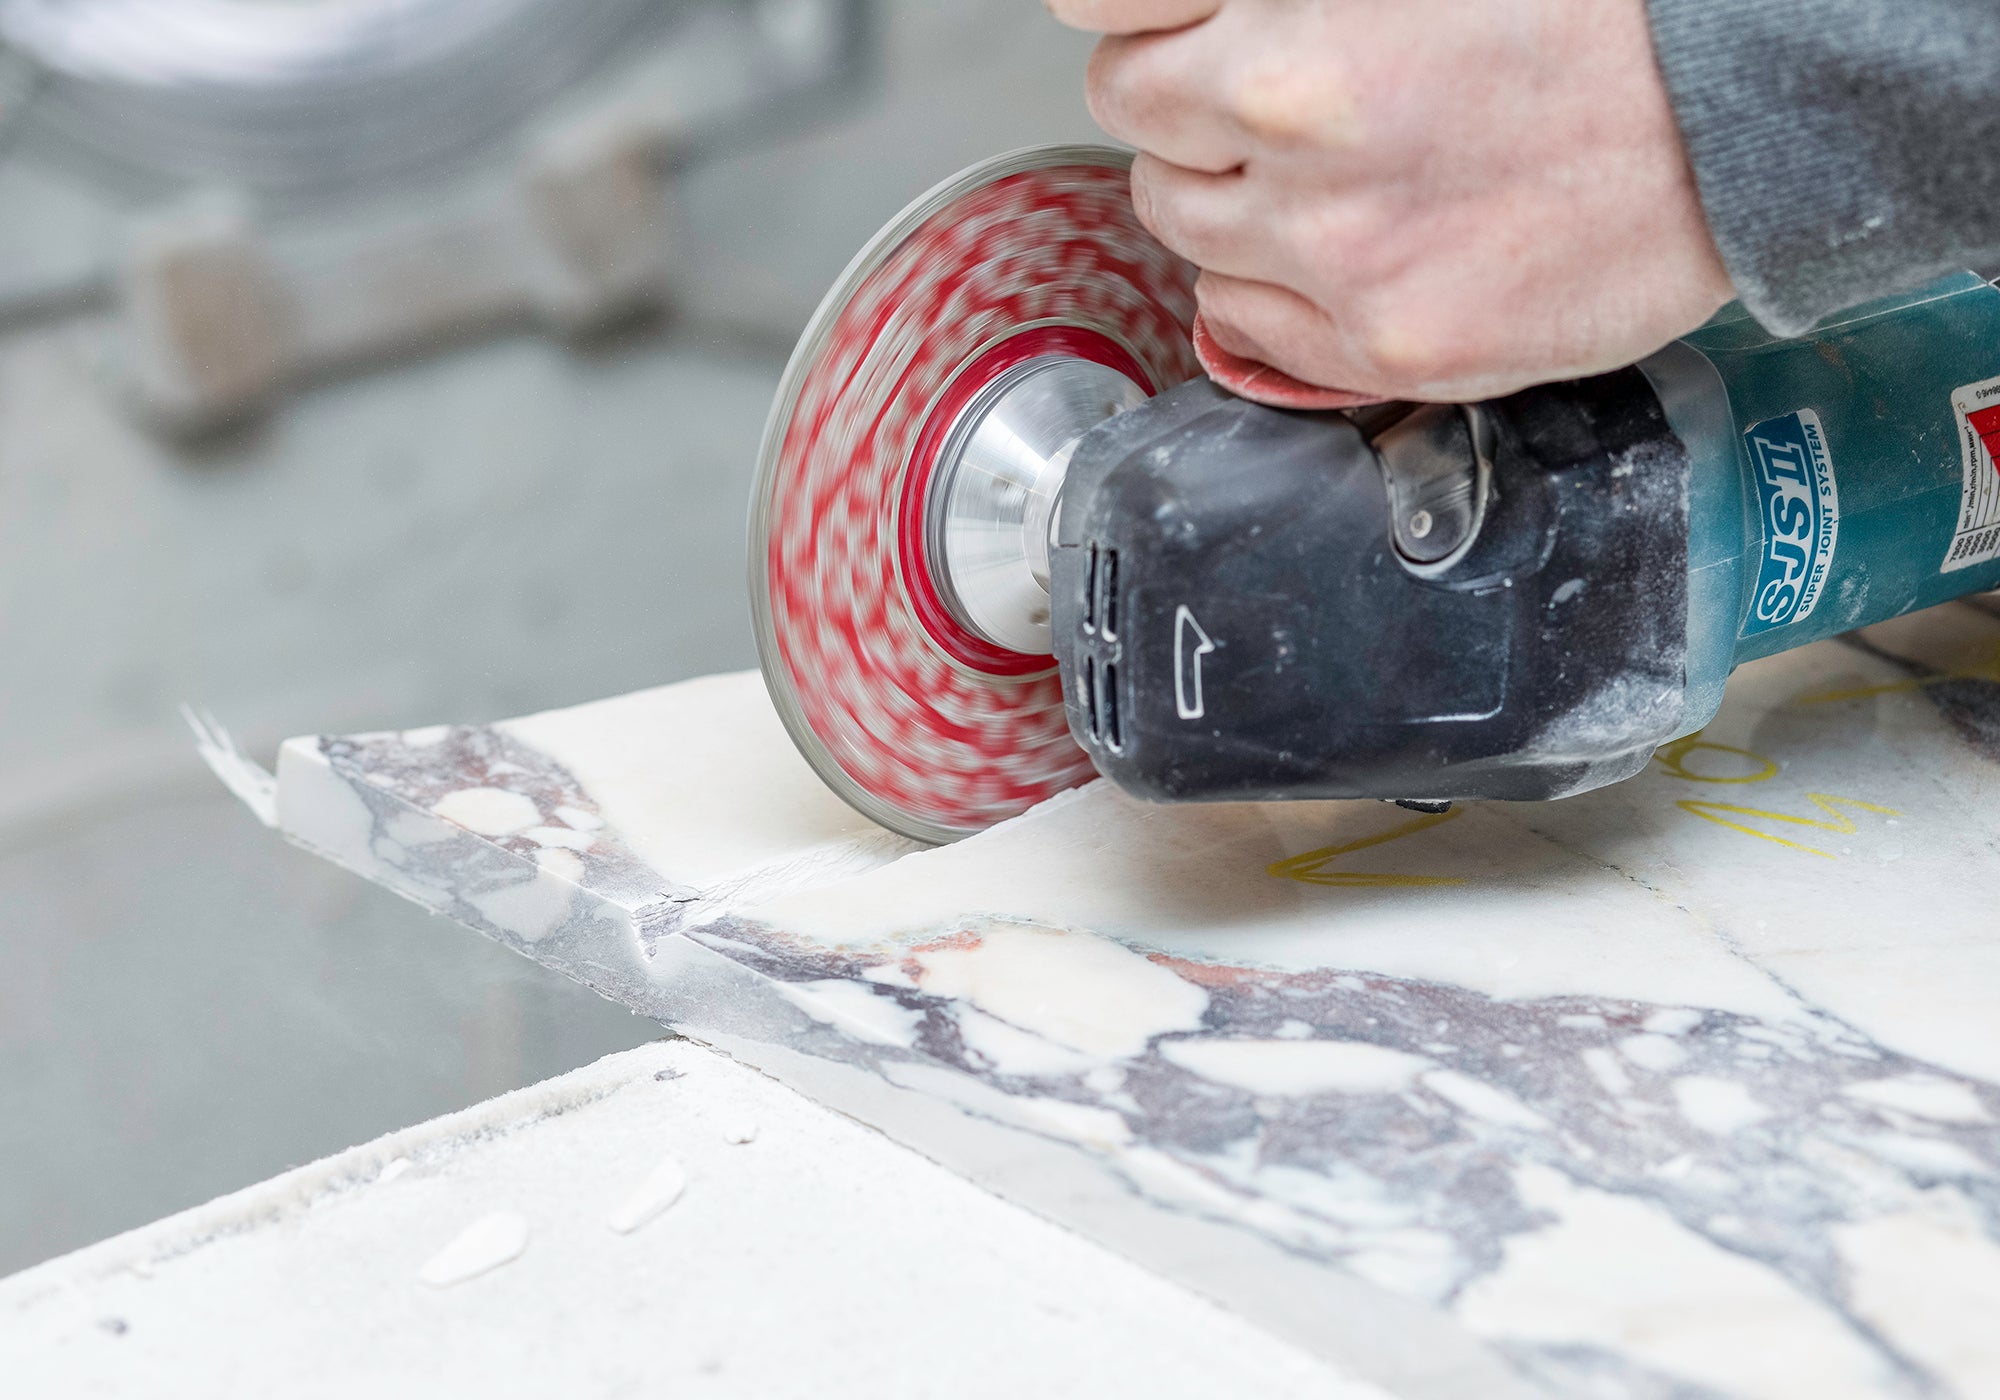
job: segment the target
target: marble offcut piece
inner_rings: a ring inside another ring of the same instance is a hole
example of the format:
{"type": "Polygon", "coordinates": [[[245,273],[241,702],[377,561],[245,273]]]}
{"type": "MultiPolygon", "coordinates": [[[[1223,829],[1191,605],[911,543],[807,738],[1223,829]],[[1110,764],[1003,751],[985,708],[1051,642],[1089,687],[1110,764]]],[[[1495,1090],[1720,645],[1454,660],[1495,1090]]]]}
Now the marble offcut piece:
{"type": "Polygon", "coordinates": [[[1371,803],[1148,807],[1095,783],[955,846],[924,850],[871,826],[827,795],[790,747],[754,675],[722,676],[496,725],[292,740],[278,766],[277,821],[289,838],[766,1071],[1407,1397],[1983,1396],[2000,1387],[2000,1019],[2000,618],[1970,601],[1744,667],[1708,730],[1670,746],[1632,782],[1551,805],[1481,804],[1429,816],[1371,803]]]}

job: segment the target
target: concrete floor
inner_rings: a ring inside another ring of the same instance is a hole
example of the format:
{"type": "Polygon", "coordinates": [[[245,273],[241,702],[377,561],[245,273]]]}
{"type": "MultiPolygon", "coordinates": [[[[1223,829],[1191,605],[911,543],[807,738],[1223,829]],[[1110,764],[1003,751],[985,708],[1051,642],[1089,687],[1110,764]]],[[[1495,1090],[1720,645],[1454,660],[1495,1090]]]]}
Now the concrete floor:
{"type": "MultiPolygon", "coordinates": [[[[660,1029],[287,847],[218,791],[178,729],[174,706],[185,697],[240,725],[263,756],[283,733],[494,717],[755,662],[742,594],[742,510],[760,422],[778,369],[773,361],[707,353],[660,335],[588,362],[534,339],[494,343],[306,397],[273,424],[261,450],[162,464],[141,453],[117,417],[82,391],[49,416],[0,412],[0,532],[16,601],[0,613],[9,818],[0,841],[0,1141],[0,1272],[67,1249],[319,1155],[657,1036],[660,1029]]],[[[38,367],[33,344],[0,356],[18,384],[38,367]]]]}
{"type": "Polygon", "coordinates": [[[386,1126],[415,1122],[660,1035],[660,1028],[398,899],[277,842],[224,797],[163,797],[74,825],[49,841],[0,855],[0,941],[9,971],[0,1001],[0,1274],[370,1138],[386,1126]]]}
{"type": "MultiPolygon", "coordinates": [[[[1080,88],[1087,43],[1013,0],[891,0],[879,7],[879,54],[866,88],[783,130],[750,133],[685,174],[678,225],[688,256],[680,316],[580,350],[525,334],[468,344],[308,389],[256,427],[191,449],[159,442],[134,424],[115,394],[113,324],[103,309],[0,322],[0,961],[0,1273],[345,1146],[657,1036],[657,1029],[415,909],[295,855],[215,792],[174,710],[183,700],[210,708],[262,759],[288,734],[492,719],[755,662],[743,594],[743,513],[761,424],[787,348],[826,283],[874,228],[934,179],[1004,147],[1091,136],[1080,88]]],[[[0,288],[65,278],[110,247],[141,197],[95,168],[53,166],[26,145],[0,152],[0,288]]]]}

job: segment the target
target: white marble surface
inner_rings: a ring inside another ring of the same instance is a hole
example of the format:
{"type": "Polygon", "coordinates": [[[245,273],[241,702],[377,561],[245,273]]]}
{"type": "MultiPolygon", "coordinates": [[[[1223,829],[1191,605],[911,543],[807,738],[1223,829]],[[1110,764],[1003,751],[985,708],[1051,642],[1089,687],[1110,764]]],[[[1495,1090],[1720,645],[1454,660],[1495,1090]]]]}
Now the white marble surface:
{"type": "Polygon", "coordinates": [[[292,741],[279,764],[278,819],[291,838],[746,1060],[1405,1396],[1978,1396],[2000,1392],[2000,1353],[1979,1320],[2000,1310],[2000,618],[1967,602],[1745,668],[1714,724],[1626,785],[1550,806],[1473,806],[1439,820],[1373,804],[1152,808],[1095,784],[954,847],[921,852],[860,823],[822,793],[782,741],[754,676],[721,677],[495,726],[292,741]]]}
{"type": "Polygon", "coordinates": [[[343,1153],[0,1282],[0,1389],[12,1400],[121,1396],[686,1396],[702,1400],[1061,1395],[1199,1400],[1235,1393],[1277,1400],[1388,1400],[1244,1321],[972,1186],[875,1134],[714,1053],[680,1040],[654,1044],[343,1153]]]}

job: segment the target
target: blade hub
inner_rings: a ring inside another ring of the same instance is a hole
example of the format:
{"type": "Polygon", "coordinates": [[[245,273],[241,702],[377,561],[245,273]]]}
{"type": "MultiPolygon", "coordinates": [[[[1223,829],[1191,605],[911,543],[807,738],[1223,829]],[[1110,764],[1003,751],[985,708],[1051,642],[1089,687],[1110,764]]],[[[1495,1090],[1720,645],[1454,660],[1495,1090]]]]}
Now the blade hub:
{"type": "Polygon", "coordinates": [[[929,488],[926,509],[926,547],[934,582],[947,609],[962,625],[996,646],[1027,655],[1050,654],[1049,553],[1060,491],[1072,451],[1085,432],[1107,418],[1145,401],[1146,391],[1120,371],[1087,359],[1052,354],[1031,358],[1000,375],[962,412],[948,437],[929,488]]]}
{"type": "Polygon", "coordinates": [[[993,675],[1046,672],[1052,650],[1049,623],[1049,550],[1070,455],[1084,434],[1106,418],[1142,403],[1152,392],[1142,368],[1108,336],[1078,327],[1040,327],[1017,335],[975,358],[956,379],[918,441],[905,496],[903,568],[927,633],[955,661],[993,675]]]}

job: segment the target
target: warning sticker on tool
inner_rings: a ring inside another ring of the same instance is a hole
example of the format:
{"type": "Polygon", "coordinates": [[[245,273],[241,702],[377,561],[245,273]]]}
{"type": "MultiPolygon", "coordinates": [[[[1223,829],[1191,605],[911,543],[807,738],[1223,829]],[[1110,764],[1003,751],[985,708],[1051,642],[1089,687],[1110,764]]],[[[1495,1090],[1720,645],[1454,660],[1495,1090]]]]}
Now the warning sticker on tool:
{"type": "Polygon", "coordinates": [[[1745,433],[1745,445],[1752,464],[1759,495],[1762,547],[1757,584],[1741,635],[1746,637],[1806,619],[1814,610],[1832,563],[1838,539],[1839,509],[1834,470],[1819,417],[1804,409],[1756,424],[1745,433]]]}
{"type": "Polygon", "coordinates": [[[1963,459],[1963,492],[1958,525],[1941,567],[1941,572],[1952,572],[2000,557],[2000,467],[1995,466],[2000,454],[2000,377],[1958,388],[1951,398],[1959,426],[1963,459]]]}

